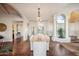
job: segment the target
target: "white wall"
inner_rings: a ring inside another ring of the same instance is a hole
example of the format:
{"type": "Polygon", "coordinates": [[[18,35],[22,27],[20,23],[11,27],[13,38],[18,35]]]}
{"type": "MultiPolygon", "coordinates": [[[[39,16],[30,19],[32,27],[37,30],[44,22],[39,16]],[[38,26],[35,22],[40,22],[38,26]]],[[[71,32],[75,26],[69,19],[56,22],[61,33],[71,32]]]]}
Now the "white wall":
{"type": "MultiPolygon", "coordinates": [[[[53,21],[51,22],[46,21],[42,23],[44,27],[44,32],[43,33],[50,36],[53,35],[53,21]]],[[[37,22],[29,21],[29,25],[28,29],[30,30],[28,30],[30,37],[32,34],[33,28],[34,26],[34,34],[38,34],[37,31],[37,25],[38,27],[37,22]]]]}
{"type": "Polygon", "coordinates": [[[13,40],[12,37],[12,27],[13,21],[19,21],[23,20],[17,17],[13,16],[11,16],[10,15],[5,17],[0,18],[0,23],[2,23],[6,24],[7,27],[6,31],[0,32],[0,35],[4,36],[4,41],[12,41],[13,40]]]}
{"type": "Polygon", "coordinates": [[[6,31],[0,32],[0,35],[4,36],[4,41],[12,41],[12,21],[11,21],[7,19],[3,19],[1,20],[0,18],[0,23],[2,23],[6,24],[7,28],[6,31]]]}
{"type": "Polygon", "coordinates": [[[22,34],[23,36],[23,40],[27,40],[28,32],[29,34],[29,29],[27,23],[28,23],[27,18],[26,20],[24,20],[23,25],[22,34]]]}
{"type": "Polygon", "coordinates": [[[69,35],[72,36],[78,36],[79,38],[79,22],[75,22],[73,23],[69,23],[69,35]]]}
{"type": "MultiPolygon", "coordinates": [[[[47,33],[49,36],[53,36],[54,35],[54,25],[53,25],[53,21],[52,22],[48,22],[48,24],[46,23],[47,24],[46,27],[47,27],[47,33]]],[[[53,19],[52,19],[53,20],[53,19]]]]}
{"type": "Polygon", "coordinates": [[[76,23],[69,23],[69,36],[76,36],[76,23]]]}

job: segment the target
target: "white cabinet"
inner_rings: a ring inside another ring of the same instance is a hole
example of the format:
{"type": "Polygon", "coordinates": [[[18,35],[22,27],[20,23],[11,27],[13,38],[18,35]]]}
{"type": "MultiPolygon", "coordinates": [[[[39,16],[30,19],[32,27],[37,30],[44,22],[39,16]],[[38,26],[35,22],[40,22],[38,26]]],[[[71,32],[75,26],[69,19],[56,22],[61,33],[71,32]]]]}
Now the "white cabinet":
{"type": "Polygon", "coordinates": [[[47,50],[47,43],[45,42],[33,42],[32,46],[33,48],[33,55],[36,56],[46,56],[47,52],[46,54],[47,50]]]}
{"type": "Polygon", "coordinates": [[[31,36],[30,41],[30,46],[31,44],[30,48],[31,46],[31,50],[33,50],[33,55],[36,56],[46,56],[47,52],[46,54],[47,50],[49,50],[49,46],[50,38],[46,35],[39,34],[41,35],[37,35],[31,36]]]}

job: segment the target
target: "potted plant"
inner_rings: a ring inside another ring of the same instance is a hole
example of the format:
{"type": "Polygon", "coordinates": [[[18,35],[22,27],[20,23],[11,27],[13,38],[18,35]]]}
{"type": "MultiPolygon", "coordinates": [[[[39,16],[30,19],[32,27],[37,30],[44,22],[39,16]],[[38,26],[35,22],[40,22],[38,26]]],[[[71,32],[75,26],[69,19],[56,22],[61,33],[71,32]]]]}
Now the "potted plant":
{"type": "Polygon", "coordinates": [[[63,28],[59,28],[58,31],[59,38],[64,38],[64,32],[63,28]]]}

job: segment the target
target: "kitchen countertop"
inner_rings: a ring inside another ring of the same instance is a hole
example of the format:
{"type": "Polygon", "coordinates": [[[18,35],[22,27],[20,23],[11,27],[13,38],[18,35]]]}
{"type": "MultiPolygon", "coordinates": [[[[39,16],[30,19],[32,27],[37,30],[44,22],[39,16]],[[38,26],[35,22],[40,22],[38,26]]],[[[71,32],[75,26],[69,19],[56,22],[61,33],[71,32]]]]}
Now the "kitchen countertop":
{"type": "Polygon", "coordinates": [[[33,42],[36,42],[34,41],[39,42],[49,42],[50,40],[50,39],[47,35],[39,34],[37,35],[35,35],[31,36],[30,40],[33,42]]]}

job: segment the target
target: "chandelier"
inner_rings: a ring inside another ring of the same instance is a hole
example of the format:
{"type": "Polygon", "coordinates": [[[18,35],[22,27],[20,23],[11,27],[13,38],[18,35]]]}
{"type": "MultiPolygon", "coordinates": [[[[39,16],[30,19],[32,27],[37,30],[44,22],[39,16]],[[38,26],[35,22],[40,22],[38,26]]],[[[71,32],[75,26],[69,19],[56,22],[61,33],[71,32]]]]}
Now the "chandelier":
{"type": "Polygon", "coordinates": [[[40,15],[40,8],[38,8],[38,12],[37,23],[38,28],[41,32],[41,28],[43,27],[42,21],[42,17],[40,15]]]}
{"type": "Polygon", "coordinates": [[[40,8],[38,8],[38,14],[37,21],[39,22],[43,21],[42,20],[40,16],[40,8]]]}

